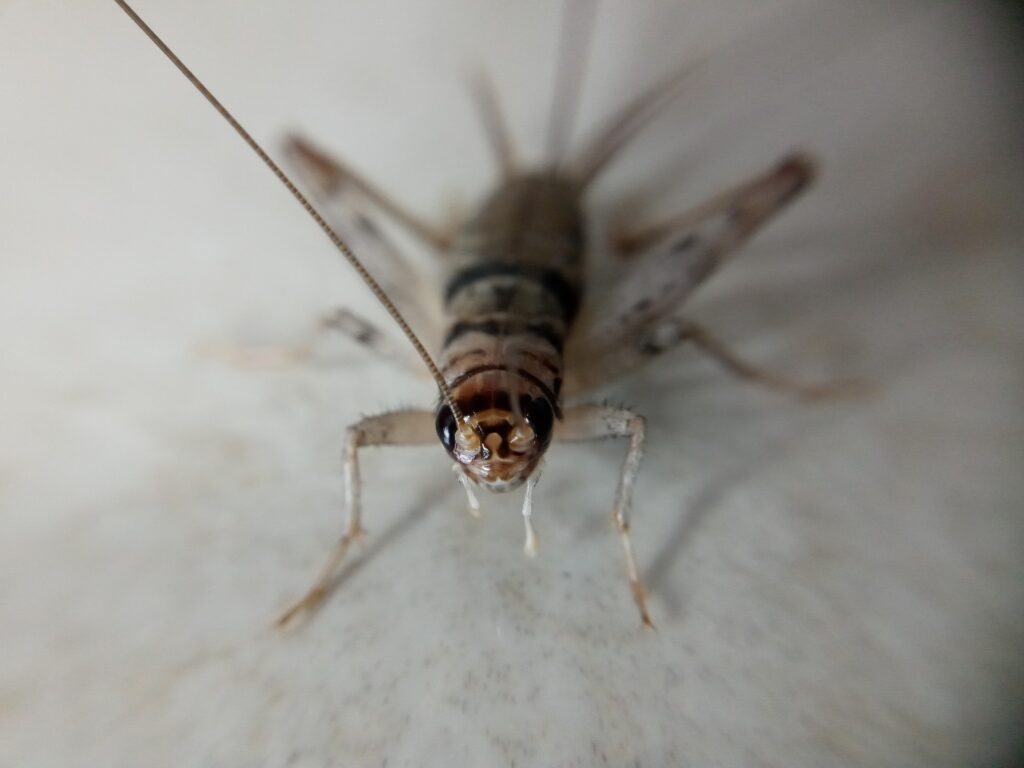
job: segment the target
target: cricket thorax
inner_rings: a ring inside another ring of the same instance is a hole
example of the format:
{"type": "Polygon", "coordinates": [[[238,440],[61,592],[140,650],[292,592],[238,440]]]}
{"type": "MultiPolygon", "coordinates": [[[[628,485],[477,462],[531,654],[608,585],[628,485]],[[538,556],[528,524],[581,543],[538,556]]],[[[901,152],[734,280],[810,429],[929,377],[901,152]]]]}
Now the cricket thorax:
{"type": "Polygon", "coordinates": [[[443,294],[449,321],[440,362],[444,377],[464,418],[459,426],[447,405],[440,406],[437,419],[438,433],[446,449],[472,479],[494,490],[507,490],[520,484],[534,471],[549,442],[554,420],[560,416],[564,342],[579,309],[585,229],[576,188],[567,181],[551,173],[516,177],[502,184],[484,203],[461,232],[452,256],[443,294]]]}

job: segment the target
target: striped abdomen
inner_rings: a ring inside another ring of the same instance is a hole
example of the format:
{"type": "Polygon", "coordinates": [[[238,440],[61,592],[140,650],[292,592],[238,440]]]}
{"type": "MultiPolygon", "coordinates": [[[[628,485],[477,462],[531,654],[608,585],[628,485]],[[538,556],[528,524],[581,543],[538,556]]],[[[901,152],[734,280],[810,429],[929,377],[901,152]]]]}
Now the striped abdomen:
{"type": "Polygon", "coordinates": [[[477,479],[489,483],[517,484],[532,470],[551,436],[549,424],[539,449],[517,458],[506,439],[518,422],[529,422],[531,408],[542,428],[544,407],[558,418],[564,343],[576,315],[581,297],[584,242],[584,223],[575,187],[550,173],[512,178],[496,189],[462,231],[453,251],[443,297],[449,321],[440,360],[441,369],[458,405],[480,435],[489,471],[476,471],[477,479]]]}

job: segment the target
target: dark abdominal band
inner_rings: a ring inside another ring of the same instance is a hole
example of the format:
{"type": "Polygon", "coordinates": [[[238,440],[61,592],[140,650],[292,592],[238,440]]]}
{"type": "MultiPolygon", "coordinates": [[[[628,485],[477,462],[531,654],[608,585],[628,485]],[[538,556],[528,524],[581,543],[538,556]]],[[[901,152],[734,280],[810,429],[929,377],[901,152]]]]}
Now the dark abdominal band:
{"type": "Polygon", "coordinates": [[[452,326],[444,341],[444,345],[448,346],[465,334],[476,332],[496,336],[508,336],[524,334],[538,337],[549,343],[560,355],[563,349],[563,341],[562,333],[552,324],[544,321],[532,322],[516,319],[502,320],[489,319],[480,321],[459,321],[452,326]]]}
{"type": "Polygon", "coordinates": [[[558,270],[514,263],[488,261],[464,268],[453,275],[446,286],[444,298],[446,306],[462,290],[480,281],[505,277],[536,283],[555,299],[562,312],[566,325],[573,320],[578,310],[580,297],[578,291],[558,270]]]}

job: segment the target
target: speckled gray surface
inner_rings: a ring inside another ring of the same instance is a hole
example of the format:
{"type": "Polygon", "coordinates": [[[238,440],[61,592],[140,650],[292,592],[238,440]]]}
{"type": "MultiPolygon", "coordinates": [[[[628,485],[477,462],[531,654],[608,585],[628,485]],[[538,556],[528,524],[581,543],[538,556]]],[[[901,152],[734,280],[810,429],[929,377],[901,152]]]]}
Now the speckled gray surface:
{"type": "MultiPolygon", "coordinates": [[[[683,353],[601,394],[647,413],[651,438],[636,497],[635,537],[659,631],[640,630],[606,516],[622,446],[555,448],[535,501],[542,557],[523,559],[517,498],[486,498],[484,520],[469,519],[440,449],[368,454],[364,466],[368,543],[314,620],[285,635],[270,629],[272,617],[306,586],[340,528],[338,454],[343,427],[363,412],[432,400],[429,384],[409,380],[340,342],[320,364],[276,372],[233,371],[196,351],[207,341],[296,339],[317,313],[340,303],[382,317],[304,216],[110,2],[0,4],[0,234],[0,381],[0,766],[525,766],[994,765],[1009,762],[1022,718],[1023,577],[1020,148],[1000,21],[979,4],[721,1],[604,4],[580,123],[586,125],[695,52],[710,52],[699,80],[604,179],[593,201],[599,218],[618,200],[649,189],[648,211],[667,212],[698,200],[800,146],[822,156],[822,182],[697,298],[693,311],[748,356],[803,378],[862,375],[878,384],[872,399],[810,408],[733,382],[695,355],[683,353]]],[[[459,79],[466,65],[487,60],[528,152],[540,147],[558,10],[550,3],[140,3],[140,9],[262,140],[296,127],[326,143],[430,216],[481,192],[489,181],[489,158],[459,79]]]]}

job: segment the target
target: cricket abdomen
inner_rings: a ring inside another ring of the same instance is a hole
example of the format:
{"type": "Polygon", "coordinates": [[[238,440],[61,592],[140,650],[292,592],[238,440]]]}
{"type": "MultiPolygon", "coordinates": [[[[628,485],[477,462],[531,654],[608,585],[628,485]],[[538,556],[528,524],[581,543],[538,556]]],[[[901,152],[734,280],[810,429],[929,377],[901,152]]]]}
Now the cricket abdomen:
{"type": "Polygon", "coordinates": [[[450,319],[440,360],[442,373],[455,391],[477,372],[503,370],[516,379],[516,388],[552,398],[552,404],[557,410],[562,378],[562,351],[581,301],[585,227],[577,190],[571,183],[550,172],[511,178],[496,189],[464,227],[451,254],[444,295],[445,308],[450,319]]]}

